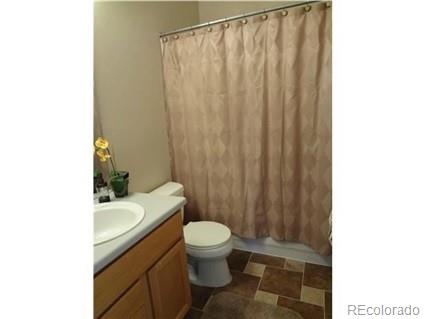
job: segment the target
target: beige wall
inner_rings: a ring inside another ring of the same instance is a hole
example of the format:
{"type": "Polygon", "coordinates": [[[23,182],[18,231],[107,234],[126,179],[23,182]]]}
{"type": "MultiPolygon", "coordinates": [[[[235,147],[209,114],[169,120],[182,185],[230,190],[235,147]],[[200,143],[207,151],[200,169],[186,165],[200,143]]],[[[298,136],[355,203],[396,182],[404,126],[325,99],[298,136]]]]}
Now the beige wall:
{"type": "Polygon", "coordinates": [[[111,142],[118,169],[130,171],[130,191],[147,192],[170,179],[170,165],[162,88],[161,56],[158,36],[160,32],[197,24],[199,20],[198,13],[198,6],[196,2],[95,2],[94,7],[94,42],[95,122],[94,127],[95,135],[103,131],[104,136],[111,142]]]}
{"type": "Polygon", "coordinates": [[[244,1],[240,2],[230,1],[225,2],[209,1],[199,1],[199,15],[200,23],[202,23],[214,20],[255,11],[260,10],[272,8],[287,4],[296,3],[301,1],[265,1],[261,2],[253,1],[244,1]]]}

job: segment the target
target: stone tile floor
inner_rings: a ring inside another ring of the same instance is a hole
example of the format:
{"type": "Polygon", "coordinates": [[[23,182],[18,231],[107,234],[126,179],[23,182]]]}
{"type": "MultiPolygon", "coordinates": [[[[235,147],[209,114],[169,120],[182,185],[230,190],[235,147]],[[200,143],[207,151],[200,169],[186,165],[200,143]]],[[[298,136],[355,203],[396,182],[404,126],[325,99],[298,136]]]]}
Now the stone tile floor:
{"type": "Polygon", "coordinates": [[[233,250],[232,254],[227,258],[233,278],[232,282],[225,287],[217,288],[202,287],[191,285],[192,295],[192,307],[184,319],[198,319],[202,317],[202,311],[211,296],[222,291],[230,292],[270,304],[282,306],[297,311],[306,319],[332,319],[331,303],[332,297],[332,268],[289,259],[237,250],[233,250]]]}

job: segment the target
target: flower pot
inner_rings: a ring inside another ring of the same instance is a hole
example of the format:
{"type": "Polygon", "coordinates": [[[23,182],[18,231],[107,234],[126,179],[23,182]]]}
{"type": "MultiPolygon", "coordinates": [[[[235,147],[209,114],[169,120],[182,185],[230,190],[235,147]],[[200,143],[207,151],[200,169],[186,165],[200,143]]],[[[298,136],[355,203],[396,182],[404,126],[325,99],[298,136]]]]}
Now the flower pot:
{"type": "Polygon", "coordinates": [[[110,184],[112,189],[114,193],[116,198],[124,197],[128,195],[129,174],[129,172],[125,171],[117,171],[118,175],[117,175],[110,177],[110,184]]]}

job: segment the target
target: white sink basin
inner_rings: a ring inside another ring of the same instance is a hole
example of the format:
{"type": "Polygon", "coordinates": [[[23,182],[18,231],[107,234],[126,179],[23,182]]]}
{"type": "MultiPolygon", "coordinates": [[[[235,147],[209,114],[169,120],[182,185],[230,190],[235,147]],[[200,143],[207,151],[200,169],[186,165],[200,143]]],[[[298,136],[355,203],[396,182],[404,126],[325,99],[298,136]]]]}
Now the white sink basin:
{"type": "Polygon", "coordinates": [[[139,224],[143,219],[145,215],[145,211],[143,207],[133,202],[119,201],[97,204],[94,207],[94,245],[97,245],[113,239],[129,231],[139,224]]]}

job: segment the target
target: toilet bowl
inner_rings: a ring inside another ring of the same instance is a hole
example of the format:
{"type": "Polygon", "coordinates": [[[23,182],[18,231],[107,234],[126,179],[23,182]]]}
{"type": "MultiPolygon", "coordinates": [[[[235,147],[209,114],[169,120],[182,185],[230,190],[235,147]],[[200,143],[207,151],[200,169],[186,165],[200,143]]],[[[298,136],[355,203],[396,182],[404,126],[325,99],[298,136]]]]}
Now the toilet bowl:
{"type": "MultiPolygon", "coordinates": [[[[224,225],[216,222],[206,221],[200,221],[198,222],[190,222],[183,228],[187,255],[188,255],[188,265],[189,279],[192,284],[209,287],[221,287],[231,282],[232,278],[228,266],[226,258],[231,252],[233,248],[233,244],[230,229],[224,225]]],[[[183,196],[183,186],[177,183],[169,182],[152,191],[151,194],[167,196],[183,196]]],[[[182,210],[182,217],[183,219],[184,210],[182,210]]]]}
{"type": "Polygon", "coordinates": [[[217,287],[223,286],[231,282],[232,278],[228,266],[226,258],[231,252],[233,247],[230,229],[219,223],[207,221],[201,221],[199,222],[191,222],[184,227],[184,235],[189,266],[189,278],[192,283],[200,286],[217,287]]]}

